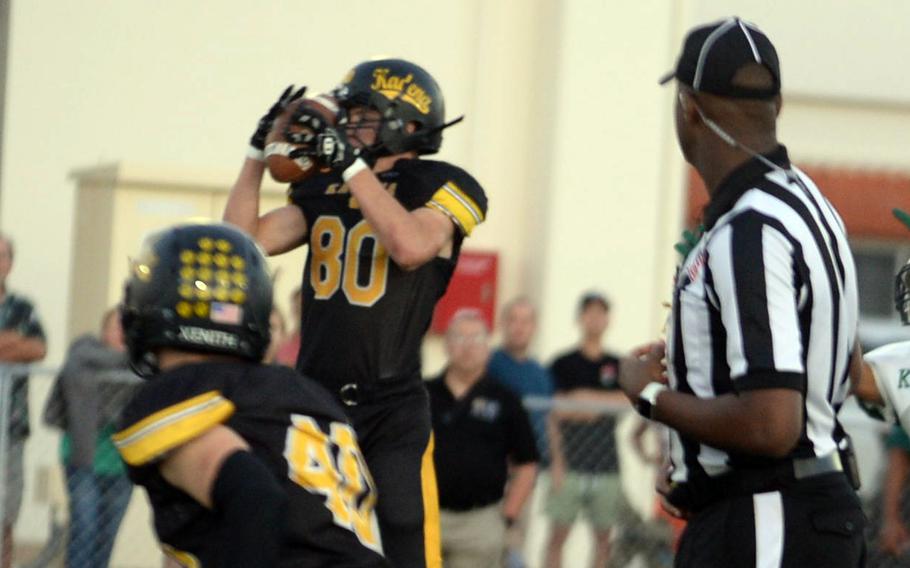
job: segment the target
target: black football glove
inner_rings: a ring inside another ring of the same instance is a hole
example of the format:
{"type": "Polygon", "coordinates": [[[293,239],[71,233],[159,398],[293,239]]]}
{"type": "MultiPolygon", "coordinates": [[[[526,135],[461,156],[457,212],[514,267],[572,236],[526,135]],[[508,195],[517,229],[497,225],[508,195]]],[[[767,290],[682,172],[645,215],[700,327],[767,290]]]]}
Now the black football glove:
{"type": "Polygon", "coordinates": [[[306,91],[306,85],[294,92],[294,85],[289,85],[282,93],[276,102],[270,107],[268,111],[259,121],[256,129],[250,140],[251,151],[248,153],[253,157],[262,160],[263,151],[265,147],[266,139],[273,126],[275,121],[287,107],[291,103],[303,97],[306,91]]]}
{"type": "Polygon", "coordinates": [[[316,156],[316,144],[318,136],[322,134],[329,125],[321,113],[303,104],[295,112],[289,121],[284,134],[285,140],[289,143],[302,146],[295,151],[298,157],[302,155],[316,156]],[[302,127],[302,130],[291,131],[294,126],[302,127]]]}
{"type": "Polygon", "coordinates": [[[375,159],[367,149],[362,147],[355,147],[348,138],[344,129],[344,124],[340,124],[341,128],[327,127],[317,140],[316,145],[318,159],[332,169],[341,173],[346,180],[354,173],[347,171],[358,161],[356,170],[372,167],[375,159]]]}
{"type": "Polygon", "coordinates": [[[290,153],[289,157],[294,158],[305,156],[315,159],[333,170],[341,173],[345,181],[361,170],[371,168],[375,161],[375,157],[368,151],[361,147],[355,147],[347,137],[344,128],[345,120],[338,121],[340,128],[328,126],[319,114],[314,111],[304,111],[297,113],[301,117],[297,122],[315,133],[315,137],[307,133],[299,137],[296,143],[304,145],[290,153]]]}

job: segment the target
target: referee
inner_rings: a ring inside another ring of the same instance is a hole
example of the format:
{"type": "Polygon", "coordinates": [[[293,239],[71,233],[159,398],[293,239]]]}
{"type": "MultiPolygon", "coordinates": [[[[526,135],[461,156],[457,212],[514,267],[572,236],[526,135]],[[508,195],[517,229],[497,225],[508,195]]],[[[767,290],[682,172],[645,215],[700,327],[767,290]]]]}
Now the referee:
{"type": "Polygon", "coordinates": [[[855,268],[841,219],[810,178],[790,164],[786,149],[776,139],[776,119],[781,107],[779,61],[772,43],[758,28],[735,17],[689,31],[676,67],[662,82],[677,79],[676,131],[683,154],[703,178],[711,198],[704,212],[705,233],[680,267],[675,284],[666,358],[669,388],[662,383],[664,347],[657,343],[639,350],[621,363],[620,384],[642,414],[671,427],[671,476],[657,484],[670,510],[690,518],[676,557],[676,567],[854,567],[863,565],[865,517],[844,468],[849,458],[836,415],[848,391],[847,370],[858,318],[855,268]]]}

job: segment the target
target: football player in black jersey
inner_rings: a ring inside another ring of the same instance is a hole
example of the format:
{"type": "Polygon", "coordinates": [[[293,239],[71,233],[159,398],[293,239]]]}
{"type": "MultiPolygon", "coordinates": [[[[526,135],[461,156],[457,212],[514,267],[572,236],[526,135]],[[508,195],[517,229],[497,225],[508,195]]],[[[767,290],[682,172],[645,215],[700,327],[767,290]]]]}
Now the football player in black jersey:
{"type": "Polygon", "coordinates": [[[487,202],[483,189],[471,175],[450,163],[419,158],[439,151],[446,124],[442,92],[434,79],[421,67],[398,58],[363,62],[352,69],[332,94],[341,109],[336,127],[328,126],[304,105],[290,122],[319,127],[315,141],[300,150],[332,169],[290,186],[288,205],[259,216],[259,189],[264,169],[261,147],[276,113],[267,114],[250,143],[253,147],[232,190],[223,218],[255,236],[269,254],[277,254],[307,243],[310,249],[303,275],[302,343],[297,368],[316,378],[346,404],[380,494],[377,511],[387,557],[396,567],[440,566],[437,502],[428,399],[420,375],[420,347],[436,304],[450,281],[464,239],[485,219],[487,202]]]}
{"type": "Polygon", "coordinates": [[[148,379],[124,411],[121,430],[113,437],[134,482],[146,489],[153,510],[155,530],[167,555],[184,567],[291,568],[335,566],[354,567],[386,566],[374,509],[376,493],[353,430],[339,405],[325,389],[285,367],[261,365],[260,361],[269,342],[269,317],[272,305],[272,289],[262,254],[251,239],[229,225],[184,225],[150,236],[132,267],[120,313],[132,367],[148,379]]]}

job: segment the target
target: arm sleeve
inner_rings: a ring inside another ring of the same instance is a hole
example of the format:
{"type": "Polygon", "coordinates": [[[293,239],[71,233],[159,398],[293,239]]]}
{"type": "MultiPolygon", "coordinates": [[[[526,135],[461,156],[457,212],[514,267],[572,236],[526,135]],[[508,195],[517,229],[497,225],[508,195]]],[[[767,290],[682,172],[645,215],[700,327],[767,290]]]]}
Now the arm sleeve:
{"type": "Polygon", "coordinates": [[[796,281],[794,247],[784,234],[766,223],[759,214],[748,212],[738,216],[714,235],[707,246],[710,281],[726,335],[726,358],[735,389],[787,388],[801,390],[805,381],[805,370],[803,360],[803,340],[799,318],[799,291],[796,281]]]}
{"type": "Polygon", "coordinates": [[[265,465],[249,451],[237,451],[227,458],[219,471],[212,490],[213,505],[220,514],[224,532],[226,568],[270,568],[278,565],[281,541],[283,536],[287,506],[287,496],[278,482],[265,465]]]}
{"type": "Polygon", "coordinates": [[[156,463],[158,459],[169,451],[197,437],[215,426],[228,420],[236,408],[215,386],[204,381],[196,381],[183,377],[171,377],[178,379],[173,381],[161,377],[144,384],[124,411],[119,430],[112,438],[125,463],[133,467],[141,467],[156,463]]]}

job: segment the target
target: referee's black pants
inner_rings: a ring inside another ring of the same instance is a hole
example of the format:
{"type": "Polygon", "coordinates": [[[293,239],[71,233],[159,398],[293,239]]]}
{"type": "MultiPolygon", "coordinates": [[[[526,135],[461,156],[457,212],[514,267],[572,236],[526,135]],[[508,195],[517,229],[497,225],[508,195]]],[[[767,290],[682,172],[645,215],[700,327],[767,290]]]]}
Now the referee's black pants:
{"type": "Polygon", "coordinates": [[[866,520],[858,498],[842,473],[831,473],[796,482],[777,491],[732,497],[713,503],[691,517],[681,538],[675,562],[675,568],[856,568],[865,566],[865,547],[863,533],[866,520]]]}

